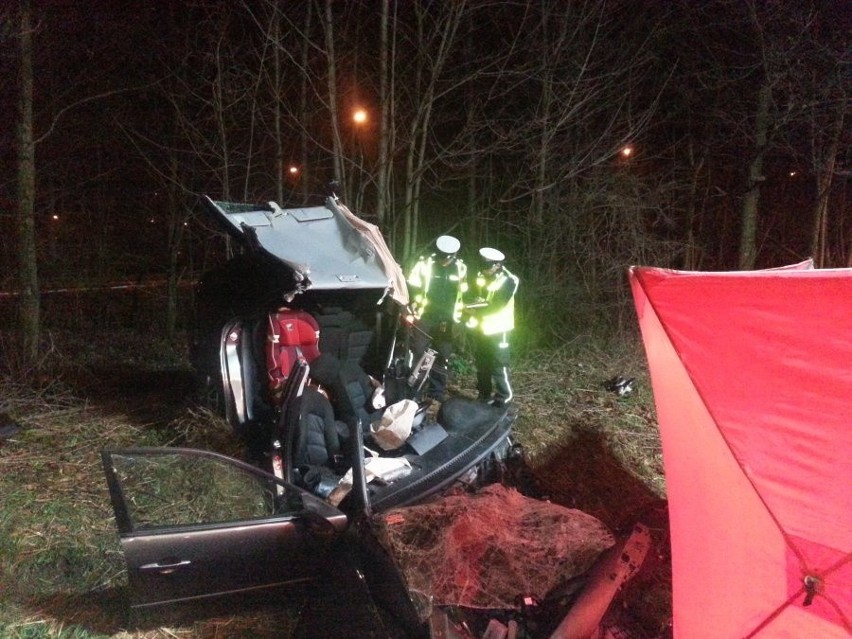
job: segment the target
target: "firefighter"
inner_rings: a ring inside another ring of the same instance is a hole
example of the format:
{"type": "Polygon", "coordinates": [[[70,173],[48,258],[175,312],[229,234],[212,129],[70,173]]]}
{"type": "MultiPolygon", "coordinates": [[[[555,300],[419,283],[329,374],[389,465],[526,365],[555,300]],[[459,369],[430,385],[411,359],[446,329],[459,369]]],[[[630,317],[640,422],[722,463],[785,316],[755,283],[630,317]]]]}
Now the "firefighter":
{"type": "Polygon", "coordinates": [[[473,330],[474,359],[477,371],[477,387],[479,400],[497,406],[502,406],[512,401],[513,397],[509,368],[510,360],[510,334],[514,327],[514,298],[520,280],[504,266],[505,255],[497,249],[486,247],[479,250],[483,266],[477,275],[472,292],[474,298],[466,308],[468,319],[466,326],[473,330]]]}
{"type": "Polygon", "coordinates": [[[459,239],[449,235],[441,235],[435,242],[435,251],[428,255],[421,256],[412,269],[407,279],[412,295],[412,311],[414,322],[412,341],[412,352],[415,362],[430,347],[436,351],[436,359],[431,372],[428,391],[429,395],[440,401],[444,401],[449,381],[449,362],[453,354],[456,325],[461,322],[464,296],[467,291],[467,267],[457,254],[460,248],[459,239]]]}

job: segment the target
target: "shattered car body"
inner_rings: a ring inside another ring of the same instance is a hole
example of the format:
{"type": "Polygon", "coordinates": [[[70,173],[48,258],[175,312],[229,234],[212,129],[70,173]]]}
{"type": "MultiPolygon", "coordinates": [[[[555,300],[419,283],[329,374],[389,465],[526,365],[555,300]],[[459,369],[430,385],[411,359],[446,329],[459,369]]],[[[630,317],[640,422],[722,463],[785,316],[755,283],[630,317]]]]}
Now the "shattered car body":
{"type": "Polygon", "coordinates": [[[399,318],[408,300],[406,281],[377,228],[356,217],[333,197],[324,206],[282,210],[272,203],[261,207],[206,200],[206,209],[241,246],[244,252],[202,279],[198,295],[199,326],[192,347],[192,360],[208,388],[221,403],[230,424],[245,441],[256,461],[307,490],[318,489],[312,479],[321,476],[325,485],[343,476],[348,467],[357,475],[361,464],[349,458],[379,452],[380,456],[407,460],[411,466],[408,476],[368,486],[368,502],[353,507],[378,511],[419,501],[443,488],[505,446],[515,415],[513,409],[497,410],[459,397],[443,403],[436,421],[426,420],[421,405],[419,425],[405,448],[385,452],[370,436],[371,426],[381,417],[383,406],[406,400],[426,405],[406,364],[407,356],[399,318]],[[380,387],[382,403],[375,400],[380,387]]]}
{"type": "MultiPolygon", "coordinates": [[[[371,555],[368,582],[398,585],[390,600],[405,590],[390,564],[368,537],[372,516],[422,502],[461,481],[479,482],[506,457],[516,413],[514,407],[492,407],[456,396],[437,407],[420,393],[423,371],[408,368],[404,324],[400,320],[408,301],[405,279],[376,227],[359,219],[333,197],[318,207],[283,209],[274,203],[255,205],[220,202],[204,197],[204,210],[229,236],[239,254],[203,278],[197,296],[197,320],[190,355],[208,403],[221,410],[246,447],[249,464],[204,451],[176,449],[105,450],[103,460],[129,573],[133,606],[143,607],[251,591],[324,577],[331,557],[352,556],[348,543],[371,555]],[[387,409],[403,401],[416,406],[404,444],[388,450],[373,435],[387,409]]],[[[410,607],[400,615],[409,621],[417,617],[410,600],[390,601],[382,594],[389,607],[410,607]]]]}

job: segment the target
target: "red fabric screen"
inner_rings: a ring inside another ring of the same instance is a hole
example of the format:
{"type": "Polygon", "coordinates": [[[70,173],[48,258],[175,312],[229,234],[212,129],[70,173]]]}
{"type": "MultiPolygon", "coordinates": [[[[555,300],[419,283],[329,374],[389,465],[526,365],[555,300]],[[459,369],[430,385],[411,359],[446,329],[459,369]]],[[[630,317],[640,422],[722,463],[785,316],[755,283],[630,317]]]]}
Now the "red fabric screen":
{"type": "Polygon", "coordinates": [[[784,269],[728,273],[699,273],[635,267],[630,270],[630,281],[649,364],[662,440],[671,525],[675,636],[683,639],[758,637],[849,637],[852,632],[852,385],[852,269],[813,270],[805,263],[784,269]]]}

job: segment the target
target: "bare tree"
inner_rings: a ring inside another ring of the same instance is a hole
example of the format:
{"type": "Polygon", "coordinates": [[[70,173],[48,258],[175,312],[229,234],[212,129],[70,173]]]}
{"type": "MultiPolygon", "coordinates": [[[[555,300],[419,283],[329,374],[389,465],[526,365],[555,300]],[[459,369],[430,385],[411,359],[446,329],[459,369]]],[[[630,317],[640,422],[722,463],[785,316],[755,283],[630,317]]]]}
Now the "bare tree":
{"type": "Polygon", "coordinates": [[[329,113],[332,135],[332,140],[334,167],[334,179],[345,186],[344,154],[340,126],[339,102],[337,92],[337,62],[335,52],[335,43],[334,24],[332,8],[332,0],[326,0],[324,15],[325,51],[327,58],[327,78],[329,113]]]}
{"type": "MultiPolygon", "coordinates": [[[[271,108],[272,135],[258,123],[261,117],[260,101],[261,87],[270,86],[273,93],[279,86],[278,69],[269,63],[273,49],[257,39],[258,49],[233,45],[245,41],[237,37],[241,28],[232,13],[212,7],[209,16],[184,29],[179,23],[160,23],[160,30],[174,34],[175,40],[162,60],[155,93],[160,114],[155,127],[148,121],[141,123],[128,111],[117,117],[117,121],[155,182],[159,184],[165,195],[152,213],[163,232],[161,238],[166,252],[167,282],[166,329],[171,334],[176,328],[178,289],[181,273],[180,255],[183,250],[187,224],[197,203],[199,192],[209,192],[213,184],[214,196],[222,199],[247,198],[255,187],[252,179],[263,163],[257,160],[258,136],[271,137],[272,161],[269,171],[263,174],[265,189],[281,189],[280,185],[269,180],[271,171],[281,174],[282,154],[276,127],[280,113],[271,108]],[[265,74],[271,66],[271,77],[265,74]]],[[[219,229],[208,229],[211,237],[222,237],[219,229]]],[[[224,243],[226,256],[231,251],[227,236],[224,243]]],[[[274,13],[267,26],[274,28],[274,13]]],[[[275,191],[267,191],[270,198],[275,191]]]]}
{"type": "Polygon", "coordinates": [[[829,208],[830,196],[836,172],[837,161],[845,128],[848,108],[848,100],[843,92],[834,107],[828,114],[830,119],[826,128],[820,126],[820,118],[814,113],[812,133],[812,164],[817,193],[814,205],[814,213],[813,236],[811,244],[811,253],[818,267],[826,267],[830,265],[828,233],[830,213],[829,208]]]}
{"type": "Polygon", "coordinates": [[[378,151],[377,184],[376,215],[380,226],[384,225],[390,197],[389,188],[391,177],[391,164],[389,160],[389,151],[391,144],[390,128],[391,102],[391,97],[393,93],[393,84],[389,72],[391,62],[394,58],[389,37],[389,26],[391,21],[390,8],[390,0],[382,0],[380,31],[380,59],[379,70],[380,92],[379,98],[380,106],[380,115],[378,151]]]}
{"type": "Polygon", "coordinates": [[[798,99],[804,106],[802,110],[803,129],[809,142],[810,172],[814,178],[813,229],[810,250],[817,266],[824,267],[848,265],[852,253],[847,253],[847,247],[852,245],[852,238],[847,239],[845,233],[852,232],[848,224],[848,206],[843,189],[845,177],[842,173],[844,157],[852,140],[849,124],[850,98],[850,79],[852,75],[852,48],[848,41],[848,32],[824,8],[822,16],[817,15],[813,28],[809,30],[805,56],[797,65],[795,91],[798,99]],[[835,198],[832,208],[832,193],[836,190],[841,192],[835,198]]]}
{"type": "Polygon", "coordinates": [[[418,239],[417,234],[419,224],[420,198],[427,161],[428,140],[432,131],[431,127],[433,114],[440,91],[439,81],[445,73],[458,37],[459,27],[467,12],[467,2],[455,2],[448,5],[445,12],[433,12],[431,7],[416,5],[416,47],[421,53],[415,60],[414,78],[412,83],[413,113],[409,120],[406,159],[404,196],[402,206],[404,213],[403,236],[401,251],[402,259],[408,259],[414,254],[418,239]]]}
{"type": "MultiPolygon", "coordinates": [[[[103,81],[121,62],[116,58],[99,65],[84,66],[73,75],[62,64],[71,59],[80,51],[64,51],[66,57],[56,56],[47,34],[53,35],[52,30],[45,22],[54,16],[43,13],[36,21],[30,0],[21,0],[18,4],[17,18],[18,64],[17,174],[16,253],[17,262],[18,310],[21,333],[21,348],[22,362],[27,368],[37,367],[42,319],[38,246],[36,235],[36,212],[38,203],[36,149],[48,146],[47,142],[62,138],[63,145],[53,144],[53,161],[77,170],[69,180],[77,184],[89,184],[82,176],[78,159],[56,158],[66,152],[64,148],[73,148],[68,130],[61,136],[55,135],[72,116],[81,113],[86,106],[128,90],[127,84],[118,86],[113,75],[111,84],[103,81]],[[33,75],[35,58],[50,61],[42,66],[38,78],[33,75]],[[34,102],[36,79],[40,80],[39,105],[34,102]],[[35,42],[34,36],[40,36],[39,44],[35,42]],[[50,79],[57,83],[52,88],[50,79]]],[[[54,193],[44,199],[49,203],[56,200],[54,193]]],[[[88,48],[84,53],[92,58],[96,52],[88,48]]],[[[83,134],[77,134],[78,145],[83,134]]]]}
{"type": "Polygon", "coordinates": [[[661,196],[649,197],[658,180],[643,180],[637,166],[652,153],[641,146],[659,92],[666,79],[666,69],[656,69],[648,42],[654,33],[650,20],[648,32],[627,40],[617,3],[603,2],[579,3],[544,2],[526,5],[513,21],[500,15],[500,25],[513,24],[510,43],[490,86],[483,87],[481,116],[468,121],[481,150],[477,165],[498,168],[478,179],[499,196],[487,205],[483,241],[504,242],[522,260],[529,283],[528,294],[547,304],[574,288],[579,296],[608,290],[620,280],[629,239],[644,226],[645,207],[639,193],[648,201],[662,202],[661,196]],[[638,149],[641,157],[621,161],[619,152],[627,146],[638,149]]]}
{"type": "Polygon", "coordinates": [[[21,0],[19,5],[20,13],[20,76],[18,138],[19,148],[18,171],[18,268],[19,316],[21,329],[23,362],[29,367],[37,363],[39,348],[40,326],[40,303],[37,260],[35,238],[35,145],[33,129],[33,63],[32,16],[29,0],[21,0]]]}
{"type": "Polygon", "coordinates": [[[831,94],[829,86],[839,86],[837,70],[846,33],[831,13],[832,3],[743,2],[718,0],[698,6],[680,6],[672,24],[679,25],[671,40],[675,46],[665,54],[678,61],[677,75],[667,96],[667,119],[656,123],[680,134],[670,147],[675,167],[694,167],[692,173],[680,171],[685,188],[676,216],[681,210],[692,238],[687,244],[702,253],[702,261],[688,260],[685,264],[748,269],[764,264],[775,264],[779,256],[817,254],[818,220],[805,232],[797,222],[812,212],[798,211],[793,221],[793,207],[806,207],[803,183],[805,161],[811,164],[811,174],[821,175],[826,164],[831,132],[835,130],[838,93],[831,94]],[[833,48],[826,44],[834,38],[833,48]]]}
{"type": "Polygon", "coordinates": [[[770,105],[772,93],[772,88],[768,80],[763,80],[758,90],[754,118],[754,145],[752,158],[748,165],[747,180],[747,189],[743,198],[741,213],[741,229],[739,249],[739,270],[754,269],[757,253],[757,235],[758,209],[761,182],[765,179],[763,173],[764,161],[769,142],[770,116],[770,105]]]}
{"type": "Polygon", "coordinates": [[[270,20],[272,27],[272,39],[273,43],[272,50],[273,66],[271,82],[272,86],[272,95],[279,99],[273,99],[273,107],[274,115],[273,119],[274,131],[275,167],[276,201],[280,203],[284,201],[284,179],[285,171],[284,148],[282,129],[282,111],[280,98],[283,89],[282,82],[282,58],[279,46],[281,26],[281,19],[279,13],[279,8],[276,4],[272,9],[270,20]]]}
{"type": "Polygon", "coordinates": [[[751,269],[755,267],[757,256],[757,236],[761,183],[765,180],[764,165],[767,153],[773,150],[783,150],[789,155],[795,155],[789,135],[797,120],[801,119],[808,100],[797,88],[803,70],[813,62],[810,46],[810,33],[817,13],[806,6],[797,7],[775,0],[771,2],[746,2],[749,23],[756,47],[753,74],[757,80],[757,92],[753,111],[752,152],[747,175],[747,189],[742,201],[739,269],[751,269]]]}

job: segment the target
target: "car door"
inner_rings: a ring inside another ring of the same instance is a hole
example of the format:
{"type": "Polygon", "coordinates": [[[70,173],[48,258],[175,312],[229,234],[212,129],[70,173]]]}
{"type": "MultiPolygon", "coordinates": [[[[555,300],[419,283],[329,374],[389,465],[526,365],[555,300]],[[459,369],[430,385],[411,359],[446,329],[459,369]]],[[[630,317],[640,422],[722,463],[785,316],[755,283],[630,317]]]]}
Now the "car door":
{"type": "Polygon", "coordinates": [[[334,556],[334,550],[349,522],[343,513],[319,499],[255,467],[212,452],[177,448],[137,448],[102,452],[102,459],[128,572],[132,606],[140,607],[257,590],[316,578],[334,556]]]}

